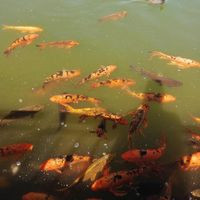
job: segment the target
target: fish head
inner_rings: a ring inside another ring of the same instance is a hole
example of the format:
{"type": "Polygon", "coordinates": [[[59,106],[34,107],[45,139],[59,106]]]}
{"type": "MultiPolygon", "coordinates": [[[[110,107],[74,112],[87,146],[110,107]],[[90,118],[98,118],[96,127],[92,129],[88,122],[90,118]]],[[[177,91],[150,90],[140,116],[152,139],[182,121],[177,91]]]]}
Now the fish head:
{"type": "Polygon", "coordinates": [[[70,72],[73,77],[81,75],[80,74],[80,70],[71,70],[70,72]]]}
{"type": "Polygon", "coordinates": [[[110,65],[107,67],[111,70],[109,71],[113,71],[118,67],[116,65],[110,65]]]}
{"type": "Polygon", "coordinates": [[[64,167],[65,163],[66,165],[66,160],[62,158],[52,158],[48,160],[43,162],[40,166],[40,168],[39,166],[40,170],[45,171],[50,171],[59,169],[63,167],[64,167]]]}
{"type": "Polygon", "coordinates": [[[72,46],[76,46],[80,44],[78,41],[76,41],[72,40],[71,42],[70,40],[70,45],[72,46]]]}
{"type": "Polygon", "coordinates": [[[149,108],[150,108],[148,104],[143,104],[141,107],[143,110],[147,112],[148,110],[149,112],[149,108]]]}
{"type": "Polygon", "coordinates": [[[162,102],[166,103],[164,102],[168,103],[166,102],[172,102],[176,100],[176,98],[174,96],[167,94],[163,96],[162,101],[162,102]]]}
{"type": "Polygon", "coordinates": [[[60,103],[63,98],[61,98],[63,97],[59,95],[55,95],[51,97],[50,98],[49,100],[54,103],[60,103]]]}

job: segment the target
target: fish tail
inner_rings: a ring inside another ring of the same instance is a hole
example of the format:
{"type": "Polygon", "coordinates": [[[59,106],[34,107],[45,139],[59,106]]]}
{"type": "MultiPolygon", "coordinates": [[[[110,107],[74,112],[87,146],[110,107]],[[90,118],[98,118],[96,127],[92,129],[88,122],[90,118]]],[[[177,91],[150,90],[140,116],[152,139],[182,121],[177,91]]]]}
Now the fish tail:
{"type": "Polygon", "coordinates": [[[5,50],[4,53],[7,57],[10,53],[11,53],[12,49],[9,48],[5,50]]]}
{"type": "Polygon", "coordinates": [[[4,25],[3,26],[2,30],[6,30],[11,28],[13,26],[4,25]]]}

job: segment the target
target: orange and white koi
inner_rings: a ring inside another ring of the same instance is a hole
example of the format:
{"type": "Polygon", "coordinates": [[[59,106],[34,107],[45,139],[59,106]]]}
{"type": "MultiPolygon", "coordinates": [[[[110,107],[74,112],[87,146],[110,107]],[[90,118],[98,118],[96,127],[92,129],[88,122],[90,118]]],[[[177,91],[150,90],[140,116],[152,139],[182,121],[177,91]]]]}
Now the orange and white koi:
{"type": "Polygon", "coordinates": [[[164,94],[151,92],[145,93],[137,93],[128,89],[125,90],[129,93],[127,94],[130,94],[132,96],[142,100],[153,101],[160,103],[166,103],[175,101],[176,99],[175,97],[169,94],[164,94]]]}
{"type": "Polygon", "coordinates": [[[180,159],[180,168],[185,171],[194,170],[200,169],[200,152],[198,152],[184,156],[180,159]]]}
{"type": "Polygon", "coordinates": [[[50,99],[50,101],[55,102],[53,103],[64,104],[74,103],[83,102],[87,102],[94,103],[96,105],[100,103],[100,100],[96,98],[86,96],[78,94],[74,94],[64,93],[64,94],[52,96],[50,99]]]}
{"type": "Polygon", "coordinates": [[[135,177],[137,177],[144,173],[146,170],[146,168],[141,167],[141,168],[125,171],[120,171],[112,173],[111,173],[96,180],[91,186],[91,190],[94,191],[100,191],[104,190],[105,191],[109,191],[113,193],[114,195],[118,196],[122,196],[126,194],[126,192],[117,190],[117,189],[125,184],[131,183],[135,177]]]}
{"type": "Polygon", "coordinates": [[[40,170],[43,171],[54,171],[59,173],[63,173],[62,172],[61,170],[65,167],[69,166],[75,163],[78,163],[82,161],[90,161],[91,159],[91,157],[87,156],[82,156],[74,154],[72,155],[68,155],[62,156],[55,158],[51,158],[44,162],[40,165],[40,170]]]}
{"type": "Polygon", "coordinates": [[[75,77],[80,76],[80,70],[61,70],[63,71],[59,71],[54,74],[51,75],[47,77],[43,83],[42,88],[44,89],[48,84],[56,81],[67,80],[71,79],[75,77]]]}
{"type": "Polygon", "coordinates": [[[19,31],[23,33],[31,33],[42,32],[43,30],[43,29],[39,27],[29,26],[15,26],[3,25],[3,30],[14,30],[19,31]]]}
{"type": "Polygon", "coordinates": [[[165,151],[166,147],[166,143],[165,140],[163,140],[161,146],[159,148],[155,149],[132,149],[122,154],[121,156],[123,160],[134,163],[141,163],[153,161],[158,159],[162,156],[165,151]]]}
{"type": "Polygon", "coordinates": [[[16,48],[21,46],[25,46],[31,44],[35,39],[39,37],[39,35],[37,34],[30,34],[26,35],[17,39],[13,42],[12,43],[4,52],[4,54],[8,55],[16,48]]]}
{"type": "Polygon", "coordinates": [[[140,132],[141,132],[143,127],[145,128],[147,125],[147,114],[149,110],[149,106],[146,104],[142,104],[142,105],[138,107],[136,111],[131,113],[132,117],[132,119],[129,126],[129,130],[128,137],[129,147],[131,147],[132,138],[132,134],[139,131],[140,132]]]}
{"type": "Polygon", "coordinates": [[[121,88],[123,89],[135,84],[135,81],[130,79],[110,79],[108,80],[102,81],[94,83],[92,85],[93,88],[97,88],[102,86],[106,86],[112,88],[116,87],[121,88]]]}
{"type": "Polygon", "coordinates": [[[62,48],[66,48],[68,49],[76,46],[80,44],[79,43],[78,41],[70,40],[68,41],[64,41],[48,42],[44,43],[46,42],[44,42],[37,45],[35,45],[41,49],[43,49],[47,47],[55,47],[62,48]]]}
{"type": "Polygon", "coordinates": [[[106,66],[100,66],[102,67],[88,75],[87,77],[82,79],[79,84],[82,84],[86,82],[87,81],[88,81],[100,78],[100,77],[105,76],[109,77],[111,73],[115,70],[116,70],[117,66],[115,65],[107,65],[109,66],[104,67],[106,66]]]}
{"type": "Polygon", "coordinates": [[[181,69],[186,69],[194,67],[200,67],[200,62],[193,60],[185,58],[179,57],[178,55],[178,57],[166,54],[162,52],[156,51],[152,51],[151,55],[152,57],[157,56],[161,59],[167,60],[169,61],[169,65],[176,65],[181,69]]]}
{"type": "Polygon", "coordinates": [[[21,143],[17,144],[11,144],[0,148],[0,157],[2,157],[18,154],[22,154],[28,151],[31,151],[33,148],[33,144],[27,143],[21,143]]]}
{"type": "Polygon", "coordinates": [[[57,198],[52,195],[50,195],[46,193],[32,192],[28,192],[30,193],[27,193],[22,196],[22,200],[56,200],[57,198]]]}
{"type": "Polygon", "coordinates": [[[128,14],[128,12],[126,11],[121,11],[114,13],[103,17],[99,19],[100,22],[109,21],[113,21],[121,19],[127,16],[128,14]]]}

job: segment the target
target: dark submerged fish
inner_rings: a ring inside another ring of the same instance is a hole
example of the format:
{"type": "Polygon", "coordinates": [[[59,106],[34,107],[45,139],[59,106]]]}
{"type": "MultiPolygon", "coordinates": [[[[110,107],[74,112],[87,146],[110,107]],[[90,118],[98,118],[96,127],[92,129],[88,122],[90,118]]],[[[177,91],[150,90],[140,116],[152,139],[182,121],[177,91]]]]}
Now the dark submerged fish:
{"type": "Polygon", "coordinates": [[[145,69],[134,66],[130,65],[131,68],[137,72],[138,72],[145,77],[146,77],[152,80],[161,85],[165,85],[169,87],[177,87],[182,85],[182,82],[169,78],[165,77],[162,76],[152,72],[144,70],[145,69]]]}
{"type": "Polygon", "coordinates": [[[106,120],[104,119],[102,119],[99,124],[96,130],[94,131],[89,131],[92,133],[96,133],[98,137],[102,137],[105,136],[106,131],[107,133],[106,126],[106,120]]]}
{"type": "Polygon", "coordinates": [[[19,119],[30,116],[30,117],[34,117],[35,114],[43,109],[45,107],[42,105],[33,105],[29,106],[26,107],[22,108],[21,108],[17,110],[14,110],[9,113],[4,117],[0,121],[0,125],[8,124],[9,122],[19,119]]]}

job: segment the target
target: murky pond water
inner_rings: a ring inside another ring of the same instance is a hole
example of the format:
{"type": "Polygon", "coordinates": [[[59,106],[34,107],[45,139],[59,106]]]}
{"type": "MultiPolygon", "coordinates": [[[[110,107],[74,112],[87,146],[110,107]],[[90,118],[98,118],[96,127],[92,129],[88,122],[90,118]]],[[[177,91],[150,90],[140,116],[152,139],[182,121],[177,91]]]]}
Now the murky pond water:
{"type": "MultiPolygon", "coordinates": [[[[107,153],[115,154],[115,158],[110,165],[111,171],[126,170],[132,168],[133,164],[124,162],[119,156],[129,148],[127,139],[129,126],[119,125],[113,130],[111,121],[107,121],[107,129],[106,138],[100,138],[89,131],[97,128],[100,119],[89,118],[80,123],[78,121],[78,115],[69,114],[63,127],[58,130],[59,123],[58,106],[48,99],[53,95],[65,93],[80,94],[98,98],[102,101],[100,106],[111,112],[125,115],[139,106],[143,101],[128,95],[126,91],[120,89],[104,87],[96,88],[91,88],[89,83],[78,85],[79,81],[90,73],[96,70],[102,65],[106,66],[112,64],[117,65],[117,69],[111,74],[109,78],[123,78],[136,80],[136,84],[129,89],[138,92],[158,92],[170,94],[176,97],[176,101],[162,104],[154,102],[149,103],[150,108],[147,119],[148,125],[141,134],[134,134],[133,139],[133,148],[158,148],[161,137],[166,136],[166,151],[158,162],[167,164],[177,160],[182,156],[196,151],[187,142],[186,127],[200,133],[197,123],[192,120],[191,115],[200,116],[199,94],[200,76],[200,68],[180,69],[174,65],[168,65],[166,60],[162,60],[157,57],[151,58],[150,51],[160,51],[172,55],[200,61],[200,22],[200,0],[168,0],[162,5],[153,5],[145,1],[123,0],[43,0],[27,1],[1,0],[0,15],[2,25],[38,26],[44,29],[33,43],[23,48],[16,48],[8,57],[2,53],[16,39],[25,34],[10,30],[0,30],[1,41],[0,50],[2,52],[0,60],[0,95],[1,99],[0,106],[0,119],[13,110],[36,104],[44,104],[44,109],[32,118],[27,117],[13,122],[6,126],[0,127],[1,138],[0,147],[17,143],[30,143],[34,145],[33,150],[22,156],[16,156],[0,158],[0,200],[19,200],[26,192],[43,192],[55,195],[59,199],[85,199],[89,198],[114,199],[147,199],[148,196],[159,195],[162,190],[164,181],[155,176],[149,177],[143,184],[143,179],[134,187],[127,187],[128,194],[122,197],[117,197],[108,192],[92,192],[85,186],[74,188],[67,198],[67,193],[58,192],[57,189],[70,182],[70,170],[65,175],[54,172],[44,173],[39,170],[40,164],[47,159],[61,155],[74,153],[82,155],[89,155],[96,159],[107,153]],[[81,71],[81,75],[68,81],[64,81],[46,91],[45,93],[39,94],[32,91],[41,87],[45,78],[54,73],[64,69],[68,70],[77,69],[81,71]],[[180,81],[184,84],[179,87],[173,87],[161,86],[128,67],[131,65],[137,66],[149,71],[180,81]],[[44,42],[59,41],[76,40],[81,44],[70,49],[52,47],[41,50],[34,45],[44,42]],[[118,20],[99,22],[100,17],[109,15],[119,11],[127,11],[127,16],[118,20]]],[[[172,198],[181,200],[189,198],[190,191],[200,187],[199,176],[199,171],[188,172],[184,173],[177,169],[172,189],[172,198]]],[[[92,104],[80,103],[74,107],[91,107],[92,104]]],[[[130,122],[131,116],[125,118],[130,122]]],[[[100,80],[106,80],[106,76],[100,80]]]]}

